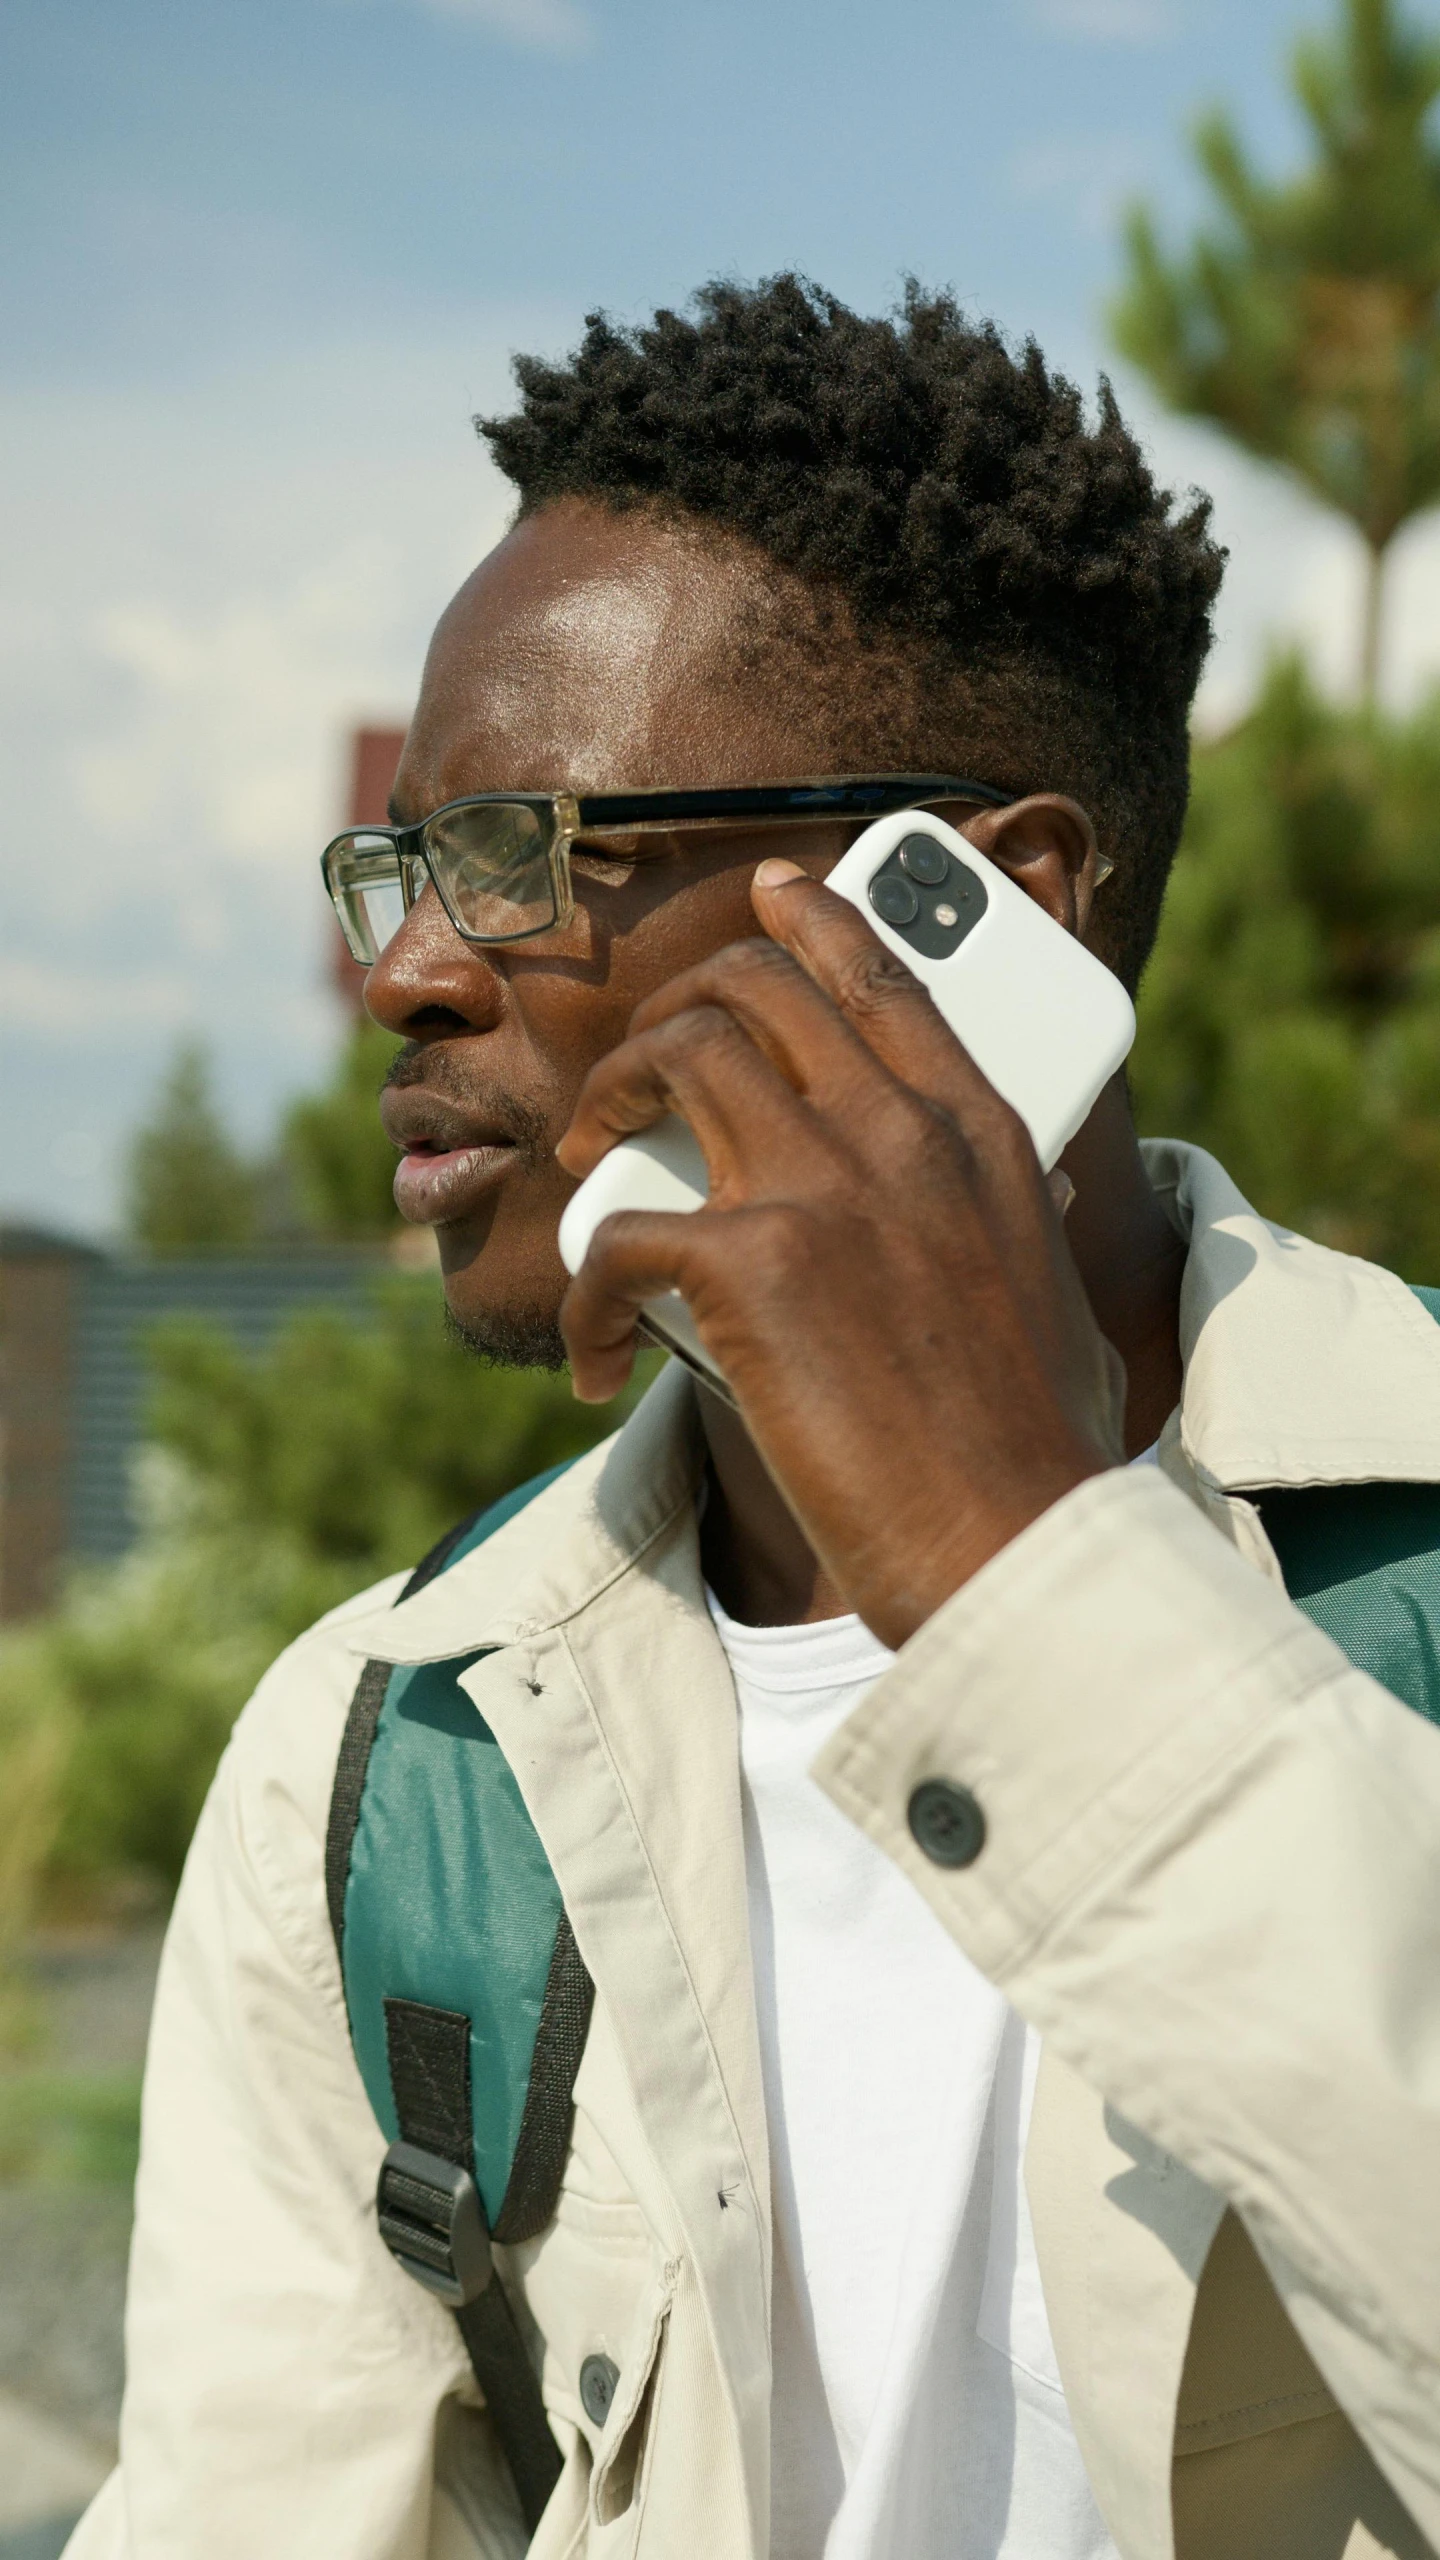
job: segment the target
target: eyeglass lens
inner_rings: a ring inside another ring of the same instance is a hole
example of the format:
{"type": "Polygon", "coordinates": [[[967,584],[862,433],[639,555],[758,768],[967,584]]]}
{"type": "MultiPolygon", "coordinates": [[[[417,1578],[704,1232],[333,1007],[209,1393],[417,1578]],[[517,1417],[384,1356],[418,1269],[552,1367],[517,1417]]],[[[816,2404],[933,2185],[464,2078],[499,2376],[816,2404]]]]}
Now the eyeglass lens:
{"type": "Polygon", "coordinates": [[[358,831],[338,841],[327,856],[327,875],[333,900],[352,955],[366,966],[373,962],[398,929],[406,910],[399,856],[390,837],[358,831]]]}
{"type": "MultiPolygon", "coordinates": [[[[426,824],[423,839],[429,870],[453,923],[476,940],[508,940],[543,928],[554,920],[555,902],[547,849],[550,830],[536,811],[521,804],[500,803],[443,811],[426,824]]],[[[364,963],[374,962],[397,931],[408,908],[425,889],[425,866],[412,857],[403,861],[390,837],[357,829],[333,846],[328,863],[331,890],[351,951],[364,963]]]]}
{"type": "Polygon", "coordinates": [[[538,929],[554,920],[554,893],[547,853],[551,829],[536,810],[515,802],[441,810],[424,828],[424,844],[433,875],[449,912],[464,932],[482,939],[507,939],[538,929]]]}

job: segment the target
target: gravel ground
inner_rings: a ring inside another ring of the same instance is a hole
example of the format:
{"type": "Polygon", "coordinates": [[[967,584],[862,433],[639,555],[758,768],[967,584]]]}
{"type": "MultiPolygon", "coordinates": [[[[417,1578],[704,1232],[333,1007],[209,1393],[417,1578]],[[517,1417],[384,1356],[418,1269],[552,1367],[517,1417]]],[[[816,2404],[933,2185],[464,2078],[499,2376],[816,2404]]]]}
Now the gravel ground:
{"type": "Polygon", "coordinates": [[[123,2377],[121,2328],[131,2199],[123,2188],[0,2187],[0,2388],[19,2396],[52,2419],[72,2425],[90,2439],[113,2449],[123,2377]]]}
{"type": "Polygon", "coordinates": [[[110,2469],[110,2454],[68,2429],[44,2418],[29,2403],[17,2401],[0,2391],[0,2560],[20,2560],[55,2544],[91,2500],[110,2469]]]}
{"type": "Polygon", "coordinates": [[[142,2064],[163,1930],[154,1923],[121,1934],[101,1936],[46,1936],[31,1946],[27,1969],[44,2010],[45,2065],[58,2070],[97,2074],[137,2072],[142,2064]]]}
{"type": "MultiPolygon", "coordinates": [[[[0,2560],[57,2560],[85,2494],[112,2461],[123,2377],[122,2316],[132,2201],[127,2183],[72,2183],[54,2171],[65,2150],[46,2155],[35,2175],[0,2184],[0,2431],[11,2494],[0,2481],[0,2560]]],[[[141,2066],[159,1948],[159,1931],[152,1926],[107,1939],[50,1939],[32,1949],[29,1968],[43,2020],[42,2048],[0,2072],[0,2095],[39,2073],[61,2098],[70,2080],[89,2091],[126,2088],[141,2066]]]]}

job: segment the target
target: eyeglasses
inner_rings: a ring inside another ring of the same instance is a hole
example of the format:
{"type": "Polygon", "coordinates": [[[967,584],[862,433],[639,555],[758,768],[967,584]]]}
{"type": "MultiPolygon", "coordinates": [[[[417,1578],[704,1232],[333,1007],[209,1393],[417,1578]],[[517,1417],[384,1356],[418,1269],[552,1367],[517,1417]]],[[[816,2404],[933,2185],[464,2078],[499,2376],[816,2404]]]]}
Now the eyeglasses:
{"type": "Polygon", "coordinates": [[[1002,809],[1016,796],[973,781],[933,776],[888,775],[730,788],[568,795],[491,793],[468,796],[445,805],[414,827],[357,827],[336,837],[322,855],[322,873],[350,951],[367,968],[378,958],[429,880],[457,934],[476,945],[516,942],[568,923],[575,910],[569,858],[579,837],[705,829],[735,829],[854,818],[868,821],[891,812],[957,800],[1002,809]]]}

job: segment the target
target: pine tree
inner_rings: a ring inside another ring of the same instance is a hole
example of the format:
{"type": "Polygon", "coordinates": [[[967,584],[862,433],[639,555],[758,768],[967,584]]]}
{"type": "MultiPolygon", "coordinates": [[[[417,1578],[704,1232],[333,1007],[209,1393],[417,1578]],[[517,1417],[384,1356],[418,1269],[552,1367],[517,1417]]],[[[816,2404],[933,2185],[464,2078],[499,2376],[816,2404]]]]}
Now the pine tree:
{"type": "Polygon", "coordinates": [[[1319,698],[1300,661],[1275,662],[1248,717],[1226,737],[1197,747],[1191,808],[1154,959],[1142,985],[1131,1080],[1142,1130],[1190,1138],[1213,1151],[1264,1213],[1334,1246],[1390,1265],[1415,1282],[1440,1282],[1440,697],[1401,717],[1336,709],[1319,698]]]}
{"type": "Polygon", "coordinates": [[[214,1105],[207,1057],[201,1043],[187,1041],[179,1045],[151,1121],[132,1140],[128,1172],[128,1229],[133,1240],[153,1253],[174,1255],[212,1247],[241,1247],[254,1239],[256,1180],[232,1142],[214,1105]]]}
{"type": "Polygon", "coordinates": [[[1163,252],[1149,214],[1137,208],[1127,224],[1128,279],[1112,315],[1117,346],[1145,373],[1171,408],[1217,425],[1259,458],[1280,465],[1355,526],[1367,547],[1368,573],[1360,658],[1362,695],[1373,700],[1379,664],[1383,575],[1388,550],[1401,526],[1440,497],[1440,152],[1430,124],[1440,85],[1440,41],[1400,17],[1394,0],[1341,0],[1341,21],[1331,34],[1301,40],[1293,55],[1293,89],[1315,143],[1311,165],[1291,181],[1269,185],[1256,173],[1229,118],[1215,111],[1196,130],[1196,151],[1220,216],[1172,263],[1163,252]]]}

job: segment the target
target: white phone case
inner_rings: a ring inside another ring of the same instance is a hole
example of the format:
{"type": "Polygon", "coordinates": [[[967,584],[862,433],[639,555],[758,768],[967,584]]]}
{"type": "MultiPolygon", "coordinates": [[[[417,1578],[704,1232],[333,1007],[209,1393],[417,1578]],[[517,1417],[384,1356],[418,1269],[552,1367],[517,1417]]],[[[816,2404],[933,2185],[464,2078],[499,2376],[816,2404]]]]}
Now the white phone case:
{"type": "MultiPolygon", "coordinates": [[[[882,942],[904,959],[982,1072],[1025,1121],[1043,1168],[1049,1171],[1129,1052],[1136,1031],[1133,1007],[1121,982],[964,838],[928,811],[891,814],[866,829],[828,877],[826,885],[855,904],[882,942]]],[[[558,1241],[567,1270],[577,1272],[603,1218],[626,1208],[688,1212],[702,1206],[709,1191],[703,1153],[686,1123],[672,1117],[616,1146],[581,1184],[562,1217],[558,1241]]],[[[670,1293],[645,1308],[646,1329],[713,1384],[723,1385],[679,1293],[670,1293]]]]}

